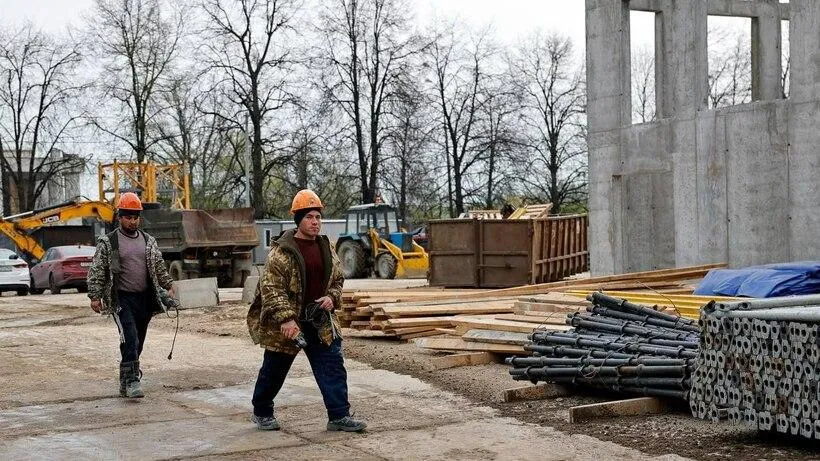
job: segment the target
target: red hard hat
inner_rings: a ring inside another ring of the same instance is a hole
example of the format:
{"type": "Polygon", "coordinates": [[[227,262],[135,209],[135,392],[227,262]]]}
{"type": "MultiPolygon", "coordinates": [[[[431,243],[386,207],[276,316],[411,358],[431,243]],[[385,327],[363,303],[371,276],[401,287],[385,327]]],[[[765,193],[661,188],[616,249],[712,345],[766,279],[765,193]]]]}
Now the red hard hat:
{"type": "Polygon", "coordinates": [[[143,209],[142,203],[139,197],[135,193],[131,192],[126,192],[121,195],[118,202],[117,207],[118,209],[123,210],[142,211],[143,209]]]}

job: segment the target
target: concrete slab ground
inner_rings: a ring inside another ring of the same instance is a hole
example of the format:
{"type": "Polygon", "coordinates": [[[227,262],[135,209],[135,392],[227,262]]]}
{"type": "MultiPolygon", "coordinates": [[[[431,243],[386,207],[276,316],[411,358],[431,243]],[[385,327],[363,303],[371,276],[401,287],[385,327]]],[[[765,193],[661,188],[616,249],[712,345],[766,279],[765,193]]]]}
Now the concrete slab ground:
{"type": "Polygon", "coordinates": [[[259,432],[249,420],[252,389],[263,351],[247,339],[192,332],[179,332],[172,361],[166,360],[174,331],[166,329],[150,329],[142,360],[146,398],[135,401],[117,397],[118,336],[112,320],[92,315],[85,295],[67,294],[54,296],[0,297],[0,459],[138,459],[143,460],[185,458],[222,459],[358,459],[371,460],[394,459],[650,459],[633,449],[581,435],[567,435],[553,429],[498,416],[494,409],[472,403],[469,399],[444,391],[413,377],[373,368],[353,360],[347,361],[351,402],[356,415],[369,420],[367,433],[351,434],[325,431],[326,413],[307,360],[300,354],[276,403],[282,431],[259,432]]]}

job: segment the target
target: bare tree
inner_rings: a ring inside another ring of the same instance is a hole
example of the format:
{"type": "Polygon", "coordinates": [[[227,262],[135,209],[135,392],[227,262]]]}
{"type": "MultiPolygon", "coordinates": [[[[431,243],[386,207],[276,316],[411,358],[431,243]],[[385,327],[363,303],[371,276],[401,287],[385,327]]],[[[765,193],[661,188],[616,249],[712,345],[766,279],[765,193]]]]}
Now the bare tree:
{"type": "Polygon", "coordinates": [[[3,209],[4,214],[35,209],[40,198],[48,195],[48,187],[61,187],[66,174],[80,175],[84,161],[77,155],[65,154],[57,148],[64,139],[66,133],[76,126],[79,115],[73,110],[71,102],[84,88],[76,72],[82,56],[76,43],[60,42],[28,25],[13,31],[0,31],[0,124],[0,171],[2,175],[3,209]]]}
{"type": "Polygon", "coordinates": [[[322,52],[328,70],[321,81],[322,89],[337,105],[351,122],[351,136],[355,145],[358,161],[361,198],[364,203],[372,203],[377,197],[379,170],[382,159],[381,150],[388,132],[385,121],[388,102],[394,96],[398,82],[404,72],[407,58],[417,51],[416,39],[409,33],[410,25],[407,13],[410,9],[407,0],[335,0],[333,5],[326,9],[322,25],[325,32],[326,46],[322,52]]]}
{"type": "Polygon", "coordinates": [[[432,146],[433,131],[437,128],[434,119],[436,113],[426,110],[428,102],[412,79],[408,78],[397,91],[390,110],[390,130],[383,148],[383,167],[380,173],[384,191],[396,206],[399,221],[406,224],[410,221],[413,208],[425,201],[437,201],[436,174],[437,164],[428,157],[432,146]]]}
{"type": "Polygon", "coordinates": [[[193,75],[185,74],[171,78],[167,88],[162,91],[159,100],[167,109],[156,128],[160,141],[156,156],[166,162],[187,164],[192,180],[191,200],[194,207],[211,208],[215,206],[226,206],[239,203],[243,186],[241,160],[245,145],[244,134],[230,122],[214,114],[222,110],[225,102],[222,93],[208,90],[211,85],[205,85],[193,75]]]}
{"type": "Polygon", "coordinates": [[[269,130],[264,136],[262,131],[271,128],[266,125],[273,112],[284,107],[293,97],[287,90],[287,74],[293,61],[286,44],[296,3],[290,0],[206,0],[203,5],[208,20],[210,68],[220,76],[222,88],[237,110],[218,113],[238,127],[245,127],[245,117],[250,125],[250,146],[251,204],[255,209],[256,218],[263,218],[268,210],[264,193],[267,178],[273,169],[282,165],[287,160],[276,152],[273,139],[269,130]]]}
{"type": "Polygon", "coordinates": [[[444,147],[448,171],[448,190],[450,198],[450,216],[457,216],[465,211],[465,202],[477,189],[470,190],[470,178],[481,159],[475,147],[479,120],[479,111],[483,102],[483,89],[487,75],[487,68],[494,51],[487,38],[487,31],[476,34],[469,46],[464,46],[457,35],[455,25],[450,24],[443,33],[438,33],[428,53],[433,76],[444,134],[444,147]]]}
{"type": "Polygon", "coordinates": [[[500,74],[490,76],[490,83],[485,92],[484,101],[479,111],[480,121],[477,139],[477,149],[484,165],[483,175],[486,183],[486,193],[483,205],[489,209],[496,207],[499,198],[505,193],[511,193],[510,189],[501,190],[509,178],[506,172],[512,170],[510,162],[513,150],[520,143],[518,131],[518,127],[513,125],[520,111],[520,98],[508,85],[509,80],[507,75],[500,74]]]}
{"type": "Polygon", "coordinates": [[[161,0],[96,0],[93,14],[89,19],[88,29],[90,36],[88,42],[96,52],[97,58],[105,63],[99,81],[104,100],[111,99],[123,113],[121,118],[112,117],[107,113],[94,119],[94,123],[99,129],[130,146],[139,163],[150,157],[151,149],[161,139],[150,132],[150,128],[156,121],[161,109],[155,98],[177,55],[185,18],[180,11],[170,13],[171,7],[161,0]]]}
{"type": "Polygon", "coordinates": [[[635,123],[645,123],[655,120],[656,115],[655,94],[655,60],[654,51],[646,48],[641,48],[633,55],[631,68],[632,82],[632,121],[635,123]]]}
{"type": "Polygon", "coordinates": [[[709,61],[708,82],[709,94],[708,99],[710,108],[718,108],[750,102],[752,97],[751,58],[750,42],[744,34],[727,29],[719,28],[709,28],[709,43],[716,43],[715,51],[710,54],[709,61]],[[729,46],[721,46],[729,43],[729,46]]]}
{"type": "Polygon", "coordinates": [[[584,129],[585,91],[582,76],[584,71],[573,63],[572,44],[570,38],[554,34],[546,35],[537,31],[522,42],[510,60],[510,68],[518,89],[524,100],[524,109],[521,119],[530,132],[529,136],[526,173],[522,175],[522,181],[530,188],[529,192],[535,199],[551,201],[553,213],[560,213],[565,203],[581,199],[586,191],[586,141],[584,129]]]}

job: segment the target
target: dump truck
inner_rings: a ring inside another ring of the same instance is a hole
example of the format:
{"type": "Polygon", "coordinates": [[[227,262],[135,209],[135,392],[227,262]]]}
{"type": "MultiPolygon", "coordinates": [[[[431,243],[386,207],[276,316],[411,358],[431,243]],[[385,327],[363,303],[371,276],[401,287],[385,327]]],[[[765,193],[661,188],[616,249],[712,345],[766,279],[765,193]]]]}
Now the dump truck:
{"type": "Polygon", "coordinates": [[[252,251],[259,241],[252,208],[206,210],[174,209],[160,208],[148,204],[142,214],[142,228],[156,238],[160,250],[168,266],[171,277],[176,280],[206,277],[216,277],[219,287],[242,287],[250,274],[253,263],[252,251]]]}

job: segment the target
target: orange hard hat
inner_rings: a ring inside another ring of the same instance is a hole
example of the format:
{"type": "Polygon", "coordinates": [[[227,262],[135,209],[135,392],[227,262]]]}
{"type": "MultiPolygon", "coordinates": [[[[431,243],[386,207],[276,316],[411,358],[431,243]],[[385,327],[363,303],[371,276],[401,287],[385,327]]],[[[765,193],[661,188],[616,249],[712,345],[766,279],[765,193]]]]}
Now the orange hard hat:
{"type": "Polygon", "coordinates": [[[135,193],[131,192],[126,192],[121,195],[117,204],[117,208],[121,210],[125,210],[142,211],[143,209],[142,203],[139,197],[135,193]]]}
{"type": "Polygon", "coordinates": [[[295,214],[296,211],[305,209],[314,208],[322,209],[323,205],[317,194],[311,190],[307,189],[302,189],[293,197],[292,205],[290,210],[291,214],[295,214]]]}

